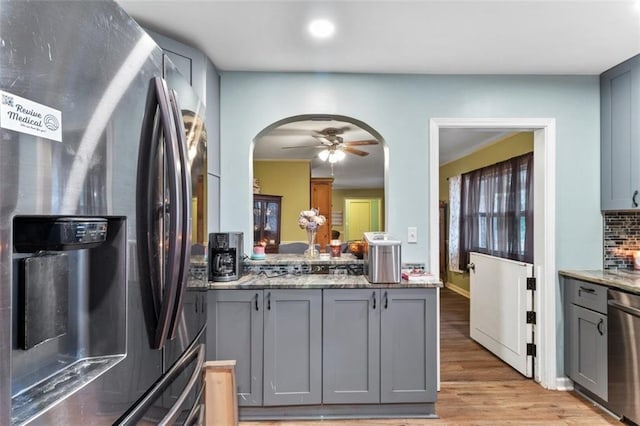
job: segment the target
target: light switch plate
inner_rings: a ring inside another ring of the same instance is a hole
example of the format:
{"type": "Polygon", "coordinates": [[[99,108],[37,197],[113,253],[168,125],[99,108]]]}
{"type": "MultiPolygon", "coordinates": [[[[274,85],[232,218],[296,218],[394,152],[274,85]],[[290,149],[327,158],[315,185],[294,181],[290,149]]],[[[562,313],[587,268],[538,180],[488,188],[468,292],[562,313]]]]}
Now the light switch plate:
{"type": "Polygon", "coordinates": [[[408,227],[408,237],[407,239],[408,243],[417,243],[417,227],[408,227]]]}

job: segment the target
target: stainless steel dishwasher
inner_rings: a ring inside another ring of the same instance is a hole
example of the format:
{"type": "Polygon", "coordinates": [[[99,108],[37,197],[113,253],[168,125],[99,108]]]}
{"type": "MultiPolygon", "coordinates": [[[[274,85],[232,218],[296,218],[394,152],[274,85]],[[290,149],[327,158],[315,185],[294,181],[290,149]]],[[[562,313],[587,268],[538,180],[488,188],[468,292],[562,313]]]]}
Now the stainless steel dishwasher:
{"type": "Polygon", "coordinates": [[[608,289],[608,401],[611,409],[616,413],[635,423],[640,425],[640,296],[620,291],[608,289]]]}

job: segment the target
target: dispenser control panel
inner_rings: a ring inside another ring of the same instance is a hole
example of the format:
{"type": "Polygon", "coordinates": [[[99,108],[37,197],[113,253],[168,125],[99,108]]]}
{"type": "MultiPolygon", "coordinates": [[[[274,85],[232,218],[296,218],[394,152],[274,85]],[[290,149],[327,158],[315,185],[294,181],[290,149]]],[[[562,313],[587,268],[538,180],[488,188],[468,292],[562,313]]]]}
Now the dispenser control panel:
{"type": "Polygon", "coordinates": [[[68,250],[92,248],[104,242],[107,236],[108,222],[107,218],[83,217],[35,217],[17,217],[14,221],[14,245],[17,250],[23,252],[31,252],[45,250],[68,250]]]}

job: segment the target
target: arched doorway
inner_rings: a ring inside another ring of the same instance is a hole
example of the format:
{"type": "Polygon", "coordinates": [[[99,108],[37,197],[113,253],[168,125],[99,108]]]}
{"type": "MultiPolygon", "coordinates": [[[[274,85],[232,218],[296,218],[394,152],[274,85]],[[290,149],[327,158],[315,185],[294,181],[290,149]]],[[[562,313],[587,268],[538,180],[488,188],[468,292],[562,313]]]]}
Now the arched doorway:
{"type": "MultiPolygon", "coordinates": [[[[342,115],[306,114],[284,118],[266,127],[254,139],[253,164],[254,193],[258,193],[282,196],[280,241],[284,243],[306,240],[304,233],[297,225],[299,211],[318,207],[330,225],[322,228],[323,234],[317,237],[322,250],[331,238],[332,231],[337,232],[345,239],[345,199],[380,199],[382,213],[385,197],[384,189],[387,149],[383,137],[373,128],[360,120],[342,115]],[[322,187],[328,184],[330,188],[327,193],[322,187]]],[[[375,221],[384,230],[384,213],[375,221]]]]}

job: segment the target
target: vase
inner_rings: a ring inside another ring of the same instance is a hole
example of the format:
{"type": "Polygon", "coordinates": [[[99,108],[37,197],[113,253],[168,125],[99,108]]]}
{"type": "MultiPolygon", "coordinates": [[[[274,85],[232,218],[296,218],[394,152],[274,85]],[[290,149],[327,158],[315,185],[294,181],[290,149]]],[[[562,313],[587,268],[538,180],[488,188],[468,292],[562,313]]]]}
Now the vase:
{"type": "Polygon", "coordinates": [[[315,245],[316,235],[316,231],[314,230],[307,230],[308,246],[304,253],[305,257],[310,258],[315,258],[319,256],[319,252],[316,248],[315,245]]]}

